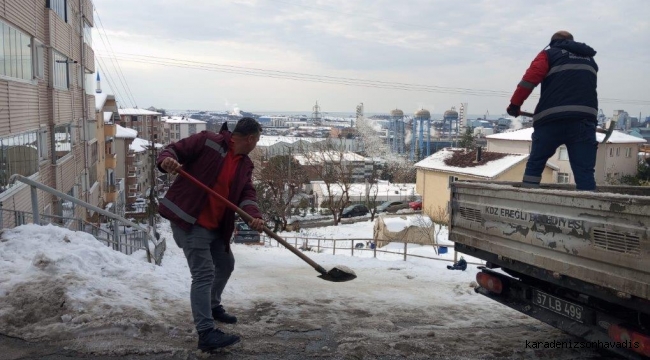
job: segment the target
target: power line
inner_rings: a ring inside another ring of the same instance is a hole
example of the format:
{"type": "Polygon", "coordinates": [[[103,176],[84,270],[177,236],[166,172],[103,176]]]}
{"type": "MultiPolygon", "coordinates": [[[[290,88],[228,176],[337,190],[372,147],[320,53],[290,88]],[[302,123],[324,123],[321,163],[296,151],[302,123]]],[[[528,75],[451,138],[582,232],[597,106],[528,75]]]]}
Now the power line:
{"type": "MultiPolygon", "coordinates": [[[[397,90],[452,94],[459,94],[488,97],[510,97],[512,93],[507,91],[478,89],[449,87],[371,80],[293,72],[281,71],[250,67],[246,67],[182,59],[123,53],[114,56],[124,61],[157,65],[193,69],[251,76],[331,84],[397,90]]],[[[599,101],[606,103],[640,105],[650,105],[650,100],[632,100],[612,98],[600,98],[599,101]]],[[[539,97],[536,93],[530,97],[539,97]]]]}
{"type": "Polygon", "coordinates": [[[101,20],[101,18],[96,8],[93,8],[96,14],[105,37],[107,42],[109,46],[107,47],[101,32],[100,32],[98,28],[98,33],[106,50],[113,54],[113,58],[111,58],[115,70],[117,70],[117,76],[122,86],[125,90],[126,94],[129,98],[132,103],[132,107],[137,107],[137,104],[124,75],[118,60],[115,57],[113,49],[110,40],[101,20]],[[116,68],[115,63],[118,63],[116,68]],[[113,61],[114,57],[114,63],[113,61]]]}

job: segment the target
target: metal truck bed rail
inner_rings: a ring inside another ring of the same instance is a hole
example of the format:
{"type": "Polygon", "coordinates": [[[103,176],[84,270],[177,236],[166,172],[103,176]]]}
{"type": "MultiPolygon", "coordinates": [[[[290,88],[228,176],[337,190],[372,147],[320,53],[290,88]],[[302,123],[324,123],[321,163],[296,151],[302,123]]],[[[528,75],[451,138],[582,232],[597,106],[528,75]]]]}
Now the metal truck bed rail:
{"type": "Polygon", "coordinates": [[[619,296],[635,296],[646,300],[650,298],[650,188],[628,187],[601,187],[598,192],[578,192],[562,186],[549,186],[539,189],[526,189],[515,186],[511,183],[487,183],[464,181],[451,182],[450,223],[450,240],[477,249],[498,255],[500,259],[517,261],[619,292],[619,296]]]}

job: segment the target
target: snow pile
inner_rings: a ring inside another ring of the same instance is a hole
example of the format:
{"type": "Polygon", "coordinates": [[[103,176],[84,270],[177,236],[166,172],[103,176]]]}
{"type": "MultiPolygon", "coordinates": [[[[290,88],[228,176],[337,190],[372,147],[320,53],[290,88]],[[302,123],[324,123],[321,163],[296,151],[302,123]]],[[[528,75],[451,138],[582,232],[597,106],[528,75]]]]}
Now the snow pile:
{"type": "Polygon", "coordinates": [[[417,214],[419,215],[403,216],[381,216],[381,218],[384,223],[389,231],[394,232],[398,232],[403,230],[411,226],[420,227],[430,227],[434,225],[431,220],[428,216],[424,216],[417,214]]]}
{"type": "Polygon", "coordinates": [[[81,232],[74,232],[50,225],[46,226],[25,225],[12,229],[5,229],[0,240],[0,326],[6,334],[31,339],[70,335],[87,323],[97,326],[108,323],[124,326],[133,332],[152,325],[162,325],[165,321],[164,313],[171,318],[178,317],[175,312],[181,311],[183,317],[187,317],[189,290],[188,274],[178,268],[185,264],[179,264],[172,259],[164,268],[143,262],[144,252],[140,251],[128,256],[103,245],[91,235],[81,232]]]}

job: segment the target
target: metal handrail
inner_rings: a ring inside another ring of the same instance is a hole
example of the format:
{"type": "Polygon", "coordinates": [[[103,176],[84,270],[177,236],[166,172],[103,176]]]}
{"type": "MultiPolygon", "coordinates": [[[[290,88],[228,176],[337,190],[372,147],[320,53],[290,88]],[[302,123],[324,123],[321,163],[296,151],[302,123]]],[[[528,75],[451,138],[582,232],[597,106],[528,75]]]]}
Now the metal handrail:
{"type": "MultiPolygon", "coordinates": [[[[38,207],[38,199],[36,195],[36,189],[39,189],[83,207],[110,218],[124,223],[147,234],[149,234],[149,230],[125,218],[85,202],[67,194],[40,183],[19,174],[13,174],[9,180],[9,184],[19,181],[31,186],[33,222],[40,225],[40,221],[38,207]]],[[[153,235],[150,234],[150,237],[154,244],[158,244],[159,235],[153,227],[153,235]]],[[[145,241],[145,248],[149,262],[151,262],[152,256],[151,251],[149,248],[148,241],[145,241]]]]}

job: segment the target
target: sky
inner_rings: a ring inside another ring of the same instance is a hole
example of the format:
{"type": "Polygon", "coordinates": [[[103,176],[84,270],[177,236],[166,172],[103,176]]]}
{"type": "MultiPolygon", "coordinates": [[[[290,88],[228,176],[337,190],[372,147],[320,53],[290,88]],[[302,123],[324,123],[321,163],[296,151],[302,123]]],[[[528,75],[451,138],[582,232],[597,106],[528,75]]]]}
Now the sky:
{"type": "MultiPolygon", "coordinates": [[[[464,271],[446,270],[449,262],[410,257],[404,262],[402,255],[380,254],[374,259],[371,250],[356,250],[354,258],[339,243],[335,255],[310,251],[305,253],[328,270],[340,264],[354,270],[358,278],[341,284],[320,280],[315,270],[286,249],[274,245],[260,246],[233,244],[232,250],[236,258],[236,268],[222,296],[223,305],[240,319],[236,325],[220,326],[224,331],[239,334],[244,340],[227,353],[237,358],[256,358],[265,353],[277,354],[278,347],[285,347],[285,354],[301,353],[320,358],[422,357],[441,351],[451,359],[482,358],[511,355],[515,358],[594,359],[595,353],[581,349],[527,350],[524,341],[572,340],[569,336],[474,292],[472,285],[478,270],[473,264],[464,271]],[[296,343],[282,335],[296,333],[296,343]],[[472,341],[458,341],[465,336],[472,341]]],[[[23,225],[0,233],[0,327],[5,335],[32,341],[40,345],[51,340],[65,349],[100,355],[141,355],[155,353],[188,354],[196,350],[196,336],[191,319],[189,294],[191,279],[184,255],[172,239],[169,223],[164,219],[159,229],[167,247],[161,266],[148,264],[143,249],[129,256],[113,250],[88,234],[51,226],[23,225]]],[[[308,237],[347,238],[372,236],[372,222],[311,229],[308,237]]],[[[436,257],[431,247],[409,245],[409,254],[436,257]]],[[[391,243],[382,249],[400,252],[403,244],[391,243]]],[[[446,238],[446,230],[438,236],[446,238]]]]}
{"type": "MultiPolygon", "coordinates": [[[[598,90],[601,106],[606,116],[612,116],[614,110],[624,109],[634,116],[650,116],[650,11],[650,2],[643,0],[611,1],[550,0],[541,2],[493,0],[452,1],[412,0],[399,1],[381,0],[158,0],[94,0],[96,10],[93,45],[103,80],[102,87],[116,92],[124,107],[226,110],[236,108],[263,113],[290,111],[310,112],[317,100],[323,112],[354,112],[357,105],[363,102],[366,113],[386,113],[398,107],[408,114],[424,107],[436,115],[467,102],[469,114],[504,114],[512,93],[532,60],[548,43],[552,34],[560,29],[572,32],[576,40],[588,44],[598,52],[595,58],[599,66],[598,90]]],[[[532,95],[521,109],[533,111],[538,98],[532,95]]]]}

